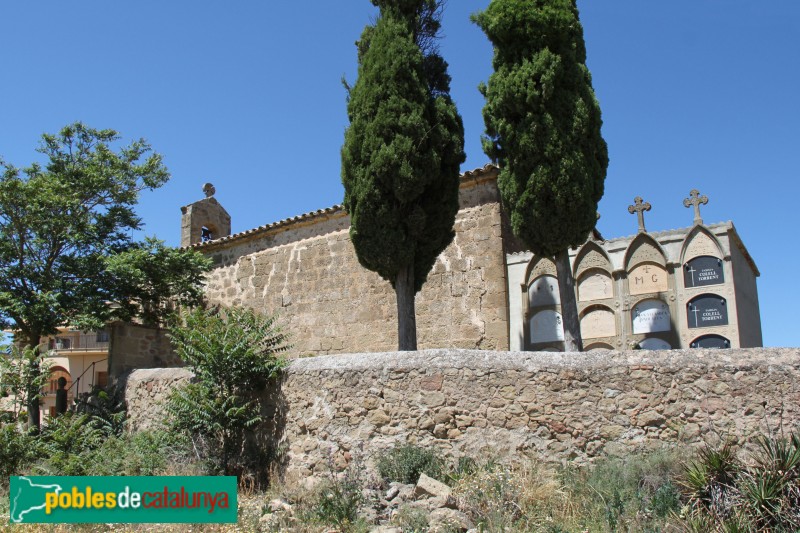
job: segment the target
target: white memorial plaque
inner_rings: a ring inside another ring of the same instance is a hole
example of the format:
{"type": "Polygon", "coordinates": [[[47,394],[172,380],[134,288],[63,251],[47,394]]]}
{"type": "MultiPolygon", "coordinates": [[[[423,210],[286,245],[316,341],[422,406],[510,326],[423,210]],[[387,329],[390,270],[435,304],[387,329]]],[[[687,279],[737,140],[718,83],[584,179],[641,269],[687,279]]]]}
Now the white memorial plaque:
{"type": "Polygon", "coordinates": [[[614,313],[607,309],[598,308],[591,311],[583,316],[580,322],[581,332],[583,338],[591,338],[612,337],[616,335],[616,323],[614,313]]]}
{"type": "Polygon", "coordinates": [[[669,308],[667,304],[659,300],[646,300],[636,305],[632,310],[633,326],[633,334],[639,334],[666,331],[670,331],[671,327],[671,318],[669,308]]]}
{"type": "Polygon", "coordinates": [[[558,341],[564,341],[563,325],[561,314],[552,310],[544,310],[538,312],[531,318],[530,325],[530,335],[531,343],[536,343],[558,341]]]}
{"type": "Polygon", "coordinates": [[[604,299],[613,297],[613,287],[611,277],[606,273],[597,271],[593,271],[584,276],[580,279],[578,289],[580,301],[590,301],[604,299]]]}
{"type": "Polygon", "coordinates": [[[672,349],[671,345],[665,341],[661,339],[653,338],[647,338],[642,340],[639,344],[640,348],[644,350],[668,350],[672,349]]]}
{"type": "Polygon", "coordinates": [[[645,294],[668,291],[668,282],[667,273],[665,269],[659,265],[653,264],[641,264],[630,271],[628,275],[629,291],[631,295],[645,294]]]}
{"type": "Polygon", "coordinates": [[[560,297],[557,279],[552,276],[541,276],[534,281],[530,286],[528,290],[530,308],[545,306],[560,305],[560,297]]]}

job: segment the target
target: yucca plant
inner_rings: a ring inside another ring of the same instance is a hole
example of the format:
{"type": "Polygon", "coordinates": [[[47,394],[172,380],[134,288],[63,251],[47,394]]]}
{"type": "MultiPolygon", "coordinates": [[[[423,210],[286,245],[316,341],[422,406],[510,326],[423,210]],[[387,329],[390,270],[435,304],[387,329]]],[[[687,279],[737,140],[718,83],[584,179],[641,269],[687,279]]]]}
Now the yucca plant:
{"type": "Polygon", "coordinates": [[[769,471],[755,469],[744,472],[738,481],[738,488],[742,498],[742,507],[758,530],[771,529],[780,524],[783,499],[784,481],[781,476],[769,471]]]}
{"type": "Polygon", "coordinates": [[[687,466],[682,482],[684,494],[688,501],[688,514],[685,525],[689,531],[716,531],[728,533],[747,532],[790,532],[800,531],[800,436],[793,434],[789,439],[761,436],[756,438],[757,449],[750,455],[748,462],[744,463],[737,458],[734,448],[728,442],[719,449],[707,447],[698,452],[699,458],[687,466]]]}
{"type": "Polygon", "coordinates": [[[752,465],[743,473],[739,482],[739,486],[748,515],[756,527],[760,530],[795,531],[800,528],[800,511],[798,511],[800,490],[800,438],[795,434],[788,439],[761,436],[757,440],[758,448],[752,459],[752,465]]]}
{"type": "Polygon", "coordinates": [[[680,483],[684,487],[684,491],[691,505],[708,513],[717,520],[723,521],[731,516],[737,501],[737,492],[735,488],[735,482],[741,466],[732,443],[726,441],[721,447],[715,448],[708,446],[701,449],[698,453],[698,460],[689,463],[683,478],[680,483]]]}

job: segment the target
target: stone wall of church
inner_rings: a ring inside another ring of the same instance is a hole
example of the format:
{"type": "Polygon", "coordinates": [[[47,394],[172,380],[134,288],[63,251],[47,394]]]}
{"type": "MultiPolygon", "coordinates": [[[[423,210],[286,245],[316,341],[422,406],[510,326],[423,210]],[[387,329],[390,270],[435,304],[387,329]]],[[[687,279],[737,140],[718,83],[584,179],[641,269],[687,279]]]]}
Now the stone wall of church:
{"type": "MultiPolygon", "coordinates": [[[[411,443],[439,448],[447,455],[480,457],[527,453],[547,461],[587,460],[604,453],[617,454],[678,444],[697,445],[729,437],[741,443],[758,431],[800,431],[800,349],[766,349],[593,352],[577,354],[445,350],[317,357],[292,361],[281,384],[275,387],[268,411],[285,450],[286,468],[306,475],[327,470],[330,458],[340,468],[358,451],[369,457],[396,444],[411,443]]],[[[152,417],[151,406],[168,389],[153,381],[175,382],[186,378],[185,370],[170,369],[158,377],[151,371],[134,371],[126,391],[132,427],[145,427],[143,420],[152,417]]]]}
{"type": "Polygon", "coordinates": [[[173,349],[167,331],[163,329],[149,327],[137,324],[116,322],[110,325],[110,343],[108,361],[109,375],[114,379],[134,369],[145,369],[183,366],[182,362],[173,349]]]}
{"type": "MultiPolygon", "coordinates": [[[[393,350],[397,345],[396,300],[391,285],[376,274],[360,266],[349,238],[349,219],[340,209],[326,212],[306,216],[270,230],[203,246],[197,248],[214,259],[215,266],[208,278],[206,294],[210,302],[230,306],[244,306],[279,314],[294,346],[294,356],[393,350]]],[[[496,349],[508,349],[506,286],[500,207],[494,179],[462,179],[460,209],[455,224],[455,241],[441,254],[416,300],[419,348],[446,347],[496,349]]]]}

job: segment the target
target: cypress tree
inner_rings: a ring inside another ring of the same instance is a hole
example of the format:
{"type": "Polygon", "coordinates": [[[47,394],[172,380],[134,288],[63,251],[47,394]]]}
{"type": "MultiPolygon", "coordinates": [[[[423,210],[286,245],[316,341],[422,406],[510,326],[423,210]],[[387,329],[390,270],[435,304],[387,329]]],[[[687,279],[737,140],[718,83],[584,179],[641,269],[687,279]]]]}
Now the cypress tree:
{"type": "Polygon", "coordinates": [[[397,298],[399,350],[416,350],[415,295],[423,285],[437,257],[454,238],[453,226],[458,207],[459,168],[465,157],[463,150],[463,123],[449,94],[448,66],[436,49],[436,39],[440,24],[441,5],[438,0],[371,0],[381,9],[376,23],[366,27],[358,44],[359,65],[357,82],[349,90],[347,111],[350,122],[342,150],[342,181],[345,189],[344,206],[351,218],[350,237],[361,265],[391,282],[397,298]]]}
{"type": "Polygon", "coordinates": [[[487,155],[500,166],[498,182],[502,198],[510,212],[512,230],[534,253],[555,258],[558,276],[567,351],[578,351],[582,349],[573,278],[569,263],[568,248],[583,243],[596,223],[597,202],[602,198],[608,162],[607,146],[601,135],[601,112],[592,87],[590,72],[586,65],[586,50],[575,0],[493,0],[486,10],[472,17],[494,46],[493,75],[480,89],[487,101],[483,111],[486,128],[483,145],[487,155]]]}

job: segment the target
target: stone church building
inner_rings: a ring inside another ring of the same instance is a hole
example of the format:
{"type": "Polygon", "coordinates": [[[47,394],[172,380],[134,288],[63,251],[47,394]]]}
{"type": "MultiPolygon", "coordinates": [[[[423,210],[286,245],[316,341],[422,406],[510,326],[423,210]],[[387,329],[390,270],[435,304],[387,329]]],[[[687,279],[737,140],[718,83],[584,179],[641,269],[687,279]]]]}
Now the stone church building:
{"type": "MultiPolygon", "coordinates": [[[[708,201],[694,190],[684,205],[696,209],[693,227],[654,233],[646,232],[642,212],[650,207],[639,198],[629,211],[638,215],[640,232],[635,236],[605,240],[595,230],[584,245],[570,251],[585,349],[657,349],[703,347],[753,347],[762,345],[756,278],[760,274],[731,222],[705,225],[700,217],[699,204],[708,201]]],[[[389,283],[360,266],[348,237],[349,217],[339,205],[231,235],[231,217],[214,197],[213,185],[204,187],[206,198],[182,208],[182,246],[191,246],[214,260],[205,291],[210,302],[230,306],[246,306],[278,314],[291,337],[295,355],[392,351],[397,347],[395,294],[389,283]]],[[[563,336],[555,266],[549,258],[534,256],[513,237],[500,201],[495,167],[490,165],[461,175],[460,209],[455,222],[455,240],[439,257],[416,301],[419,349],[448,347],[502,350],[563,350],[563,336]]]]}

